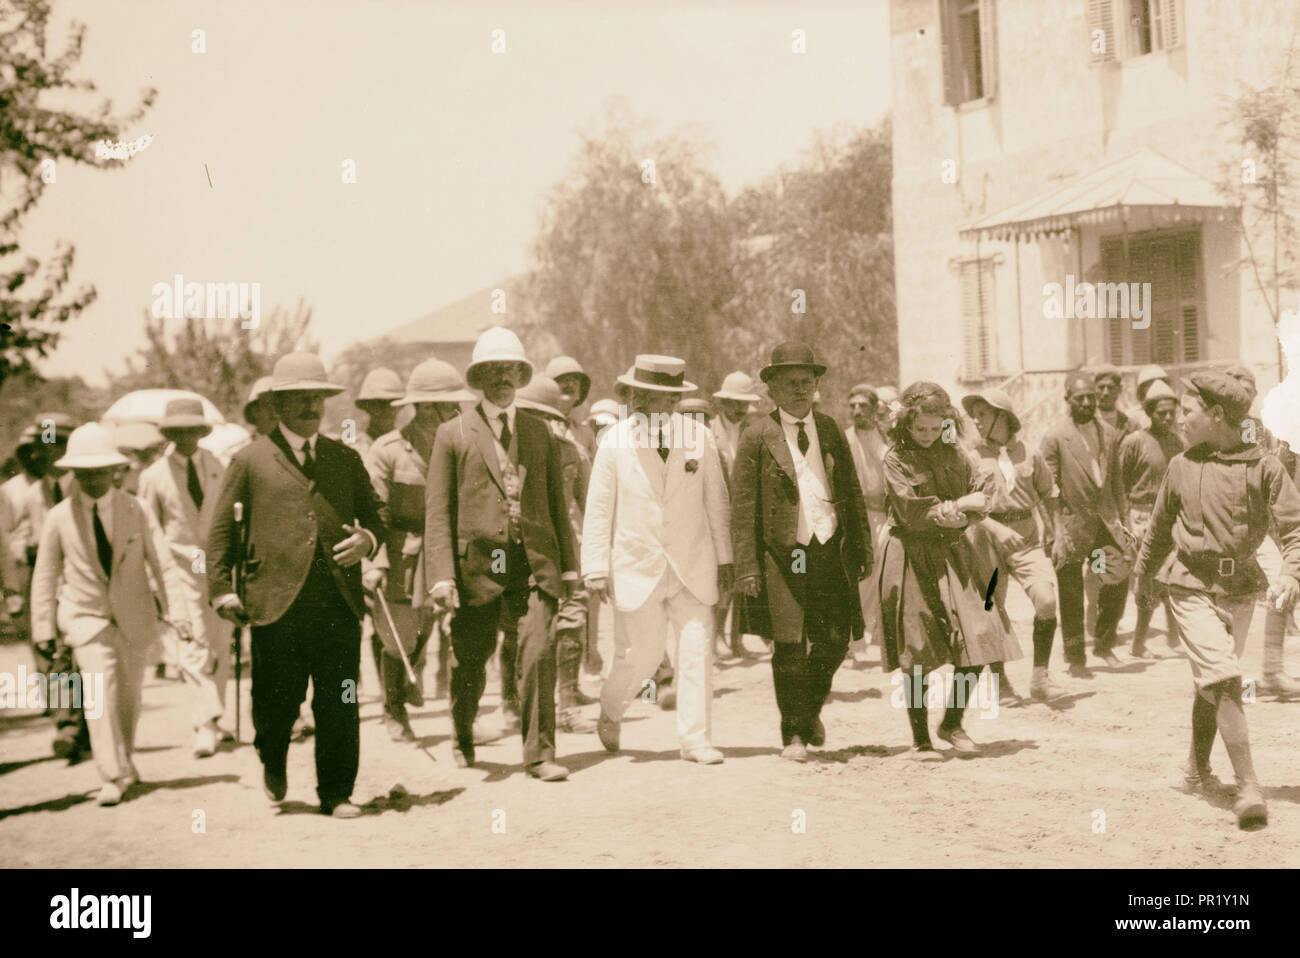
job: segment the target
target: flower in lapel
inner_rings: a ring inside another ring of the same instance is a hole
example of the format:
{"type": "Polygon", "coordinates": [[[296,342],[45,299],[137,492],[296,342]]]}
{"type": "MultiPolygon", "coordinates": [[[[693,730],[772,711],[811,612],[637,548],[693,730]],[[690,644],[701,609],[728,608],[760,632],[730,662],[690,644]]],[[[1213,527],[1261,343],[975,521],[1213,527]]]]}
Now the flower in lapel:
{"type": "Polygon", "coordinates": [[[697,471],[699,467],[699,457],[692,457],[688,456],[684,463],[684,468],[687,473],[693,473],[697,471]]]}

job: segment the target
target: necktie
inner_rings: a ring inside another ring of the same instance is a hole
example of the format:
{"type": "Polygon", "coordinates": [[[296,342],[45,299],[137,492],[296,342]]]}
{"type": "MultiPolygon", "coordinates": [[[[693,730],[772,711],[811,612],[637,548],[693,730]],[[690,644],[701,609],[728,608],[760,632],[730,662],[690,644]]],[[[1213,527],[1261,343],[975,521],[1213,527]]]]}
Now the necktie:
{"type": "Polygon", "coordinates": [[[806,432],[804,421],[799,421],[797,424],[798,431],[797,438],[797,446],[802,456],[806,455],[810,446],[810,442],[806,432]]]}
{"type": "Polygon", "coordinates": [[[509,450],[512,436],[509,425],[509,421],[507,413],[501,412],[498,417],[501,423],[500,443],[504,449],[509,450]]]}
{"type": "Polygon", "coordinates": [[[1015,484],[1015,476],[1014,467],[1006,447],[1002,447],[999,452],[998,459],[999,467],[1006,482],[1008,490],[1014,490],[1015,484]]]}
{"type": "Polygon", "coordinates": [[[303,445],[302,449],[304,456],[302,467],[304,474],[310,479],[314,479],[314,461],[312,457],[310,442],[306,441],[303,445]]]}
{"type": "Polygon", "coordinates": [[[111,546],[98,513],[98,503],[93,503],[92,508],[92,524],[99,561],[106,576],[111,576],[112,559],[113,555],[111,546]]]}
{"type": "Polygon", "coordinates": [[[53,503],[56,505],[62,501],[63,495],[60,482],[56,479],[52,488],[52,495],[53,503]]]}
{"type": "Polygon", "coordinates": [[[197,509],[201,509],[203,504],[203,494],[197,471],[191,456],[187,461],[187,486],[189,494],[197,509]]]}
{"type": "Polygon", "coordinates": [[[669,447],[670,443],[667,428],[660,430],[657,434],[657,438],[656,442],[657,448],[657,452],[662,461],[666,462],[669,455],[669,447]]]}

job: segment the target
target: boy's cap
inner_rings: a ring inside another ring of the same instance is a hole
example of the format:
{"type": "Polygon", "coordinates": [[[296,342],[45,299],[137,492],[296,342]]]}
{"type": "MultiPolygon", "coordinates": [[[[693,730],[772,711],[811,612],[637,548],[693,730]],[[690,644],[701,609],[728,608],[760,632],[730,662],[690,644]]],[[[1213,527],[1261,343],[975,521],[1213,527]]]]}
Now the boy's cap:
{"type": "Polygon", "coordinates": [[[1183,379],[1184,386],[1197,393],[1207,406],[1221,406],[1229,420],[1235,424],[1245,418],[1249,412],[1251,397],[1245,388],[1236,380],[1222,372],[1211,370],[1203,370],[1183,379]]]}

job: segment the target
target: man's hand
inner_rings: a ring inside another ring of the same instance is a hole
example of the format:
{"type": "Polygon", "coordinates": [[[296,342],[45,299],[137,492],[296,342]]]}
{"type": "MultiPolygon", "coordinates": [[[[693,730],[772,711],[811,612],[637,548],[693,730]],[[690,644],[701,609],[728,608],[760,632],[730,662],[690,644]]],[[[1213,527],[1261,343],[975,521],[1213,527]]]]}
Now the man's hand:
{"type": "Polygon", "coordinates": [[[371,541],[363,530],[359,523],[351,525],[344,523],[343,528],[350,531],[351,535],[337,543],[333,550],[333,559],[341,568],[347,568],[359,563],[370,554],[371,541]]]}
{"type": "Polygon", "coordinates": [[[761,587],[761,578],[757,575],[750,575],[741,578],[734,583],[733,589],[736,593],[752,597],[758,597],[761,587]]]}
{"type": "Polygon", "coordinates": [[[1282,575],[1268,588],[1267,599],[1275,610],[1284,612],[1294,607],[1300,595],[1300,582],[1289,576],[1282,575]]]}
{"type": "Polygon", "coordinates": [[[962,528],[967,524],[967,520],[954,501],[942,501],[935,510],[935,523],[946,528],[962,528]]]}
{"type": "Polygon", "coordinates": [[[245,608],[237,597],[231,596],[227,601],[213,606],[218,615],[237,626],[242,626],[248,624],[249,618],[245,608]]]}
{"type": "Polygon", "coordinates": [[[599,603],[610,601],[612,597],[609,580],[607,576],[596,575],[585,578],[585,585],[592,602],[599,603]]]}
{"type": "Polygon", "coordinates": [[[459,607],[459,599],[457,590],[454,582],[443,582],[435,585],[430,592],[430,598],[436,611],[440,613],[449,612],[459,607]]]}
{"type": "Polygon", "coordinates": [[[717,571],[717,587],[720,595],[726,595],[731,592],[734,580],[734,566],[731,563],[719,565],[717,571]]]}
{"type": "Polygon", "coordinates": [[[363,588],[366,592],[373,593],[386,589],[387,571],[381,568],[373,568],[363,573],[362,582],[363,588]]]}
{"type": "Polygon", "coordinates": [[[24,607],[24,599],[21,593],[12,592],[5,595],[5,604],[6,612],[11,616],[15,617],[21,614],[24,607]]]}
{"type": "Polygon", "coordinates": [[[179,638],[185,642],[193,642],[195,637],[191,623],[186,619],[183,618],[167,619],[169,625],[175,630],[179,638]]]}
{"type": "Polygon", "coordinates": [[[1062,532],[1058,529],[1051,542],[1050,550],[1053,567],[1057,569],[1063,568],[1066,564],[1068,557],[1068,551],[1066,538],[1062,532]]]}

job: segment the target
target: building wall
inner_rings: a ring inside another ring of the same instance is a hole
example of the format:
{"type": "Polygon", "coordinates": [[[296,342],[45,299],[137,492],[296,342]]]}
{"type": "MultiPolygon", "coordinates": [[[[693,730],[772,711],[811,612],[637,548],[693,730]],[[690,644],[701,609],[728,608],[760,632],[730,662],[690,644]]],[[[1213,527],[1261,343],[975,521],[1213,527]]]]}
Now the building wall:
{"type": "MultiPolygon", "coordinates": [[[[1291,34],[1297,7],[1271,0],[1183,0],[1181,48],[1095,67],[1089,64],[1086,0],[996,0],[997,90],[993,99],[954,108],[944,105],[938,0],[890,0],[894,91],[894,220],[901,379],[931,378],[956,387],[960,371],[962,335],[958,278],[951,261],[976,255],[976,243],[958,238],[959,228],[1148,145],[1214,183],[1220,180],[1223,161],[1238,166],[1241,158],[1218,129],[1223,96],[1238,89],[1238,79],[1260,84],[1275,75],[1291,34]],[[956,161],[957,183],[943,183],[944,160],[956,161]]],[[[1060,369],[1103,360],[1103,320],[1046,320],[1042,314],[1042,285],[1079,272],[1079,252],[1071,235],[1019,243],[1020,283],[1016,284],[1016,244],[982,242],[978,255],[1001,255],[996,277],[997,357],[1006,376],[1024,369],[1060,369]],[[1017,292],[1023,321],[1017,322],[1017,292]]],[[[1270,321],[1246,271],[1233,272],[1229,266],[1240,255],[1238,238],[1229,223],[1208,223],[1202,229],[1202,273],[1208,319],[1205,358],[1241,359],[1256,365],[1262,388],[1275,380],[1276,349],[1270,321]]],[[[1100,239],[1111,227],[1082,231],[1083,276],[1096,275],[1100,239]]]]}

